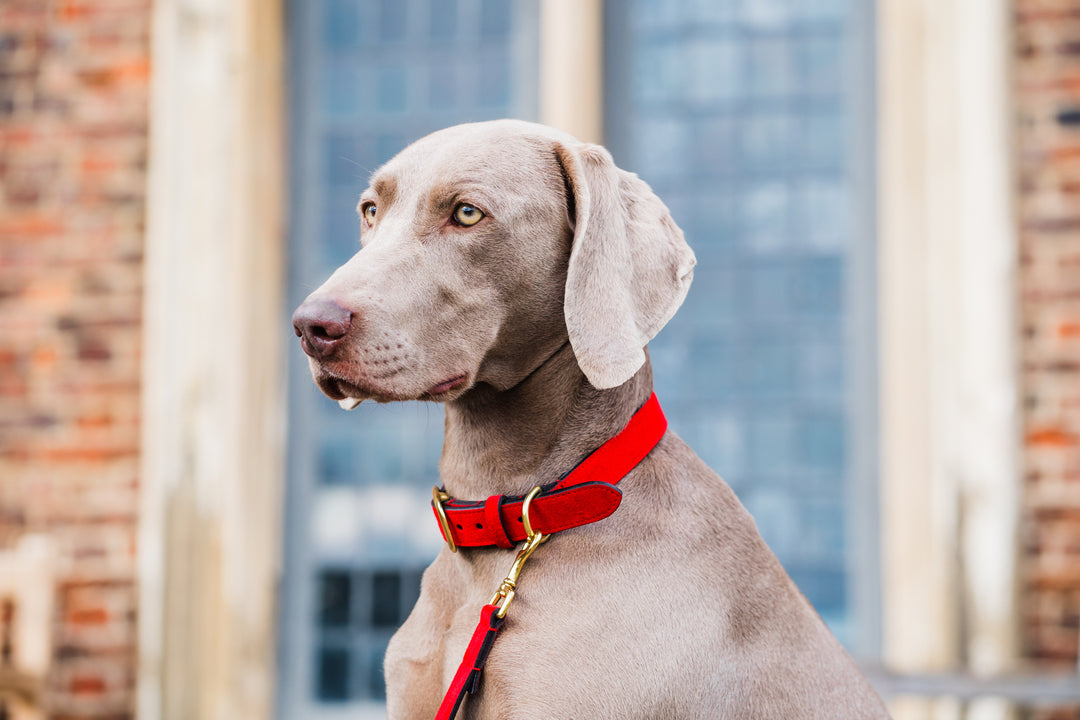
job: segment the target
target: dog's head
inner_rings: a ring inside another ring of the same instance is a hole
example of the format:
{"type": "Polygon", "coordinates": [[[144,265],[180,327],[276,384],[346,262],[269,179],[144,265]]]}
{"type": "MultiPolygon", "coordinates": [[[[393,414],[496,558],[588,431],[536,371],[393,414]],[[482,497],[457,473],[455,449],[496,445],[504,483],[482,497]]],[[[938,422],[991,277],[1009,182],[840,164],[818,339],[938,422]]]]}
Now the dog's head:
{"type": "Polygon", "coordinates": [[[645,361],[644,347],[681,305],[691,281],[695,258],[665,206],[639,177],[616,167],[607,151],[541,125],[507,120],[450,127],[415,142],[376,172],[359,202],[362,249],[307,298],[292,318],[318,386],[330,397],[349,405],[368,397],[381,401],[415,399],[455,400],[479,382],[501,389],[513,387],[568,341],[586,378],[597,388],[616,387],[632,377],[645,361]]]}

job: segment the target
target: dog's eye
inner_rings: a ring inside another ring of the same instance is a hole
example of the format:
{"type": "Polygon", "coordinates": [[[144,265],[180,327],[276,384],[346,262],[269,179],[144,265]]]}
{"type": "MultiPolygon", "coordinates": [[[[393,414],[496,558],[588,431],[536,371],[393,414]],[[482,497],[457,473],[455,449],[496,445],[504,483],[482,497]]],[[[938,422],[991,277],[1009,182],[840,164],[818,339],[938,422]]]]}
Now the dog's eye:
{"type": "Polygon", "coordinates": [[[374,224],[377,210],[376,206],[372,201],[363,205],[361,212],[363,219],[368,226],[372,226],[374,224]]]}
{"type": "Polygon", "coordinates": [[[474,206],[467,204],[461,204],[455,210],[453,214],[453,219],[457,224],[468,227],[476,224],[485,217],[484,213],[474,206]]]}

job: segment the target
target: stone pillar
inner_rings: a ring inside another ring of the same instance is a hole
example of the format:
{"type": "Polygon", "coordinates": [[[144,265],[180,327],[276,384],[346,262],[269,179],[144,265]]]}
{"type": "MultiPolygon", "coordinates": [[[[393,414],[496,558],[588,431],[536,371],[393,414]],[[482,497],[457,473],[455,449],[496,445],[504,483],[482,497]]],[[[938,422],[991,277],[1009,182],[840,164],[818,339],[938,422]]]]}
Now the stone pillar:
{"type": "MultiPolygon", "coordinates": [[[[879,4],[879,230],[881,466],[881,505],[883,544],[883,660],[892,671],[916,673],[961,670],[990,674],[1007,670],[1015,658],[1016,604],[1015,599],[1019,470],[1015,224],[1012,211],[1011,8],[1007,0],[883,0],[879,4]]],[[[898,700],[892,708],[896,719],[959,717],[960,708],[950,701],[898,700]]],[[[975,702],[967,717],[1000,718],[1010,712],[1002,703],[975,702]]]]}
{"type": "Polygon", "coordinates": [[[143,432],[144,452],[139,564],[140,608],[138,715],[141,720],[270,720],[275,692],[274,633],[281,548],[279,521],[283,470],[284,350],[289,334],[283,298],[284,225],[282,3],[253,0],[158,0],[154,6],[151,150],[146,266],[143,432]]]}
{"type": "Polygon", "coordinates": [[[603,0],[542,0],[540,7],[540,122],[570,133],[584,142],[603,143],[603,0]]]}

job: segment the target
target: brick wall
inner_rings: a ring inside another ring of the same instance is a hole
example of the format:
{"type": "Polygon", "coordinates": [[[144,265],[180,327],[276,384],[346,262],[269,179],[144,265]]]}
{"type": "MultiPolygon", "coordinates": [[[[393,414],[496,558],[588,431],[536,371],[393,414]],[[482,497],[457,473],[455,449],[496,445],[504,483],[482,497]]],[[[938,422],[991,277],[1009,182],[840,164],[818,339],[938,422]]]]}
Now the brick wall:
{"type": "MultiPolygon", "coordinates": [[[[1022,377],[1026,444],[1021,603],[1023,653],[1040,665],[1075,669],[1080,638],[1080,0],[1015,0],[1017,69],[1019,210],[1021,271],[1022,377]]],[[[1078,718],[1080,711],[1052,716],[1078,718]]]]}
{"type": "Polygon", "coordinates": [[[47,532],[59,552],[54,661],[44,694],[49,718],[128,718],[132,716],[135,650],[135,527],[138,489],[139,355],[148,92],[150,0],[0,0],[0,548],[10,547],[23,532],[47,532]]]}

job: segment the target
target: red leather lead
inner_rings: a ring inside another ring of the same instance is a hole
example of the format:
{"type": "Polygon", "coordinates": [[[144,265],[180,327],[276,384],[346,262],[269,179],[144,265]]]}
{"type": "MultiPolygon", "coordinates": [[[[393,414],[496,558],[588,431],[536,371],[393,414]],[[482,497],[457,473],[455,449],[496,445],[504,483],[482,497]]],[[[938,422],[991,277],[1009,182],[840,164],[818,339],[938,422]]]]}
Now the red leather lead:
{"type": "MultiPolygon", "coordinates": [[[[546,487],[533,502],[530,511],[533,527],[546,535],[601,520],[615,511],[621,502],[621,493],[615,485],[649,454],[666,432],[667,422],[654,393],[634,415],[624,429],[588,456],[575,468],[552,486],[546,487]]],[[[527,538],[520,515],[524,497],[492,496],[484,501],[465,501],[450,497],[441,503],[454,541],[458,547],[496,546],[506,548],[527,538]]],[[[440,528],[445,540],[446,532],[440,522],[440,528]]],[[[438,521],[438,511],[432,504],[438,521]]]]}
{"type": "Polygon", "coordinates": [[[473,634],[462,661],[438,710],[435,720],[451,720],[456,714],[466,694],[474,694],[479,688],[480,675],[496,635],[505,619],[498,617],[498,605],[488,604],[482,608],[480,621],[473,634]]]}

